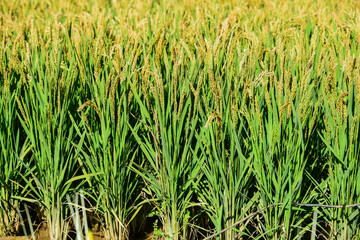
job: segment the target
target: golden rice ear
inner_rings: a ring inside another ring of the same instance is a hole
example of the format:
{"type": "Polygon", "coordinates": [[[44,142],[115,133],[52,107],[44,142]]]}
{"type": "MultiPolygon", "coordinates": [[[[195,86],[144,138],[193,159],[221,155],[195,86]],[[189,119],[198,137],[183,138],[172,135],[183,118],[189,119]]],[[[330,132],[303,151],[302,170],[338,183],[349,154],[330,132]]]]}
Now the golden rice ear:
{"type": "Polygon", "coordinates": [[[101,120],[101,114],[99,109],[93,101],[89,100],[88,99],[85,103],[80,106],[77,110],[78,112],[82,112],[82,110],[86,107],[90,106],[91,107],[95,110],[101,120]]]}
{"type": "Polygon", "coordinates": [[[222,124],[222,119],[220,115],[218,115],[214,110],[213,113],[211,113],[204,127],[207,128],[208,128],[214,119],[216,119],[218,124],[221,126],[222,124]]]}

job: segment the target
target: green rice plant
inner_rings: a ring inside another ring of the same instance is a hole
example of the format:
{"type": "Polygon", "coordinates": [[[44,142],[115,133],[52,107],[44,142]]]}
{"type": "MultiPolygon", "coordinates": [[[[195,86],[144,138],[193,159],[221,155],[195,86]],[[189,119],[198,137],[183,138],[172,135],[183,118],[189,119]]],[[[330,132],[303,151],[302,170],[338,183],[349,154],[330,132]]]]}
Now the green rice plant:
{"type": "MultiPolygon", "coordinates": [[[[264,219],[256,224],[261,237],[269,239],[294,239],[301,238],[306,231],[310,231],[310,224],[305,221],[312,214],[298,207],[294,207],[292,203],[308,203],[311,199],[312,190],[306,188],[305,168],[309,160],[307,155],[305,155],[310,140],[304,136],[307,117],[301,117],[298,99],[298,96],[293,103],[287,102],[283,105],[279,107],[278,101],[283,95],[278,95],[275,87],[273,91],[269,91],[271,100],[267,105],[264,97],[259,96],[262,101],[254,100],[250,100],[250,108],[243,111],[246,119],[247,119],[249,130],[248,134],[252,144],[252,170],[256,180],[256,185],[260,192],[259,207],[261,208],[269,206],[273,206],[264,210],[262,214],[264,219]],[[290,108],[292,117],[289,119],[285,113],[288,107],[290,108]]],[[[264,88],[259,88],[259,93],[264,92],[264,88]]]]}
{"type": "Polygon", "coordinates": [[[0,236],[7,236],[14,232],[18,232],[20,225],[17,211],[20,207],[21,201],[12,197],[16,195],[26,195],[26,190],[21,189],[22,179],[20,173],[25,170],[20,161],[28,158],[29,146],[28,139],[24,135],[17,117],[17,98],[21,91],[21,82],[18,82],[18,72],[11,71],[13,59],[10,49],[14,48],[14,44],[7,42],[3,39],[0,49],[1,58],[0,71],[0,236]]]}
{"type": "Polygon", "coordinates": [[[323,87],[324,105],[324,120],[325,128],[320,134],[323,141],[326,146],[326,150],[323,157],[328,159],[328,177],[326,180],[328,186],[327,190],[328,194],[324,195],[324,200],[326,204],[338,206],[342,206],[344,208],[326,209],[325,214],[330,226],[329,238],[334,239],[355,239],[360,236],[359,227],[359,207],[345,208],[345,206],[360,202],[359,187],[360,167],[359,169],[358,160],[360,156],[359,135],[359,103],[356,97],[357,91],[354,85],[349,85],[349,92],[342,92],[336,93],[336,105],[332,105],[335,101],[328,97],[332,97],[325,93],[323,87]]]}
{"type": "MultiPolygon", "coordinates": [[[[149,78],[149,84],[153,81],[157,83],[156,90],[151,92],[155,107],[149,109],[145,107],[145,101],[141,98],[132,83],[129,83],[131,87],[134,98],[139,107],[139,116],[133,115],[142,125],[142,130],[136,130],[132,127],[132,132],[145,158],[145,162],[141,165],[135,164],[131,167],[136,173],[144,179],[146,185],[143,191],[147,194],[147,201],[152,203],[154,208],[153,212],[160,220],[162,224],[165,238],[176,239],[189,239],[189,233],[187,225],[190,215],[190,208],[195,205],[192,201],[195,188],[199,181],[200,167],[194,156],[200,150],[198,144],[195,140],[195,132],[198,120],[195,115],[190,122],[191,104],[191,99],[189,95],[189,87],[186,83],[192,75],[197,73],[195,64],[191,72],[185,75],[179,82],[175,81],[169,82],[164,86],[160,75],[154,75],[149,78]],[[163,95],[166,90],[167,98],[163,95]]],[[[179,78],[178,72],[174,70],[172,78],[179,78]]],[[[165,63],[170,69],[170,62],[165,63]]],[[[155,65],[153,65],[155,71],[157,71],[155,65]]]]}
{"type": "Polygon", "coordinates": [[[21,176],[26,183],[25,187],[30,189],[27,196],[15,196],[18,199],[38,204],[44,212],[47,222],[50,238],[55,240],[60,239],[65,239],[67,235],[67,224],[66,220],[67,212],[66,207],[64,206],[66,194],[70,193],[84,184],[82,178],[89,177],[80,174],[78,163],[80,151],[77,151],[81,146],[84,140],[85,135],[82,135],[78,143],[75,145],[75,125],[68,119],[72,117],[68,112],[68,102],[65,101],[59,112],[52,104],[53,100],[50,95],[51,91],[47,91],[49,82],[45,82],[42,89],[35,78],[29,84],[28,92],[24,93],[21,99],[22,104],[18,106],[23,109],[25,114],[19,116],[21,125],[29,140],[32,154],[33,164],[29,166],[24,162],[23,166],[27,169],[21,176]]]}
{"type": "MultiPolygon", "coordinates": [[[[201,169],[204,174],[203,180],[200,182],[197,194],[204,210],[215,227],[215,233],[233,224],[244,217],[253,207],[254,201],[258,200],[258,195],[253,193],[251,185],[253,183],[252,166],[252,160],[250,156],[249,145],[244,128],[244,119],[240,119],[239,126],[235,128],[229,118],[231,114],[227,114],[223,120],[222,129],[222,139],[217,143],[217,137],[218,131],[215,129],[221,127],[213,123],[205,126],[198,136],[198,141],[202,143],[200,148],[203,160],[199,159],[197,160],[201,165],[201,169]]],[[[223,234],[219,239],[236,239],[238,235],[245,236],[249,234],[246,230],[246,224],[236,229],[230,230],[223,234]]]]}
{"type": "MultiPolygon", "coordinates": [[[[208,59],[208,66],[206,70],[208,77],[203,85],[202,91],[196,90],[195,98],[203,94],[203,99],[200,101],[195,100],[193,107],[195,112],[199,114],[199,122],[202,123],[198,129],[196,138],[200,150],[196,160],[200,166],[203,176],[197,187],[196,194],[201,205],[203,211],[207,216],[214,228],[215,233],[232,225],[252,210],[254,202],[258,200],[258,195],[252,189],[253,180],[250,142],[246,134],[247,126],[245,119],[238,114],[237,107],[244,103],[239,103],[238,99],[234,99],[235,94],[239,94],[242,90],[236,89],[238,76],[234,71],[239,69],[239,65],[226,72],[222,72],[223,67],[229,59],[226,58],[225,52],[221,49],[217,54],[219,56],[212,61],[208,59]],[[202,110],[203,106],[207,112],[207,114],[202,110]]],[[[241,236],[246,236],[250,234],[247,230],[247,223],[230,229],[218,237],[220,239],[236,239],[241,236]]],[[[230,47],[233,43],[226,38],[223,43],[227,49],[226,44],[230,47]]],[[[238,61],[243,56],[239,56],[234,53],[234,63],[238,61]]],[[[201,84],[199,79],[197,85],[201,84]]]]}
{"type": "MultiPolygon", "coordinates": [[[[141,207],[137,207],[139,196],[140,180],[136,174],[130,169],[134,161],[138,155],[138,146],[134,143],[135,141],[131,134],[129,123],[130,117],[127,107],[127,98],[117,92],[113,98],[105,98],[105,101],[98,110],[99,115],[96,114],[95,118],[90,120],[91,124],[89,128],[85,125],[82,130],[85,134],[85,142],[82,151],[82,160],[87,172],[93,174],[93,178],[89,180],[90,193],[95,202],[97,209],[104,216],[104,231],[106,239],[129,239],[129,227],[131,222],[141,207]],[[114,109],[118,109],[115,119],[112,118],[112,104],[116,104],[114,109]]],[[[134,132],[139,127],[134,126],[134,132]]],[[[93,102],[93,107],[97,108],[93,102]]],[[[121,90],[124,91],[123,85],[121,90]]],[[[82,108],[86,105],[82,105],[82,108]]],[[[83,134],[79,132],[79,135],[83,134]]]]}
{"type": "MultiPolygon", "coordinates": [[[[83,121],[76,130],[79,137],[85,134],[85,140],[81,150],[81,165],[85,165],[83,170],[95,177],[87,179],[88,193],[104,220],[103,229],[106,239],[129,239],[130,223],[136,216],[141,207],[137,207],[140,194],[140,179],[130,168],[134,161],[138,161],[138,146],[132,136],[129,126],[130,117],[129,113],[135,105],[130,104],[132,98],[126,83],[128,79],[136,78],[136,74],[139,70],[135,68],[137,54],[132,52],[137,50],[138,46],[137,40],[122,43],[110,49],[107,42],[113,41],[103,30],[103,25],[93,25],[96,36],[94,48],[87,44],[84,37],[77,48],[75,45],[76,58],[80,65],[80,71],[83,76],[85,93],[91,100],[83,101],[77,111],[81,113],[83,121]],[[103,52],[111,52],[104,56],[103,52]],[[127,48],[124,52],[120,47],[127,48]]],[[[133,128],[138,128],[136,123],[133,128]]],[[[105,26],[111,23],[105,22],[105,26]]],[[[125,38],[130,37],[124,34],[125,38]]]]}
{"type": "Polygon", "coordinates": [[[20,187],[20,183],[23,183],[20,172],[24,171],[24,167],[22,165],[21,160],[27,157],[27,154],[29,149],[29,145],[27,140],[22,139],[21,134],[21,129],[17,127],[18,122],[16,120],[16,92],[10,93],[7,88],[0,89],[1,93],[0,110],[1,117],[0,120],[0,198],[0,235],[8,235],[13,232],[17,232],[19,228],[19,221],[16,209],[20,207],[21,201],[12,197],[16,195],[26,196],[26,191],[20,187]]]}

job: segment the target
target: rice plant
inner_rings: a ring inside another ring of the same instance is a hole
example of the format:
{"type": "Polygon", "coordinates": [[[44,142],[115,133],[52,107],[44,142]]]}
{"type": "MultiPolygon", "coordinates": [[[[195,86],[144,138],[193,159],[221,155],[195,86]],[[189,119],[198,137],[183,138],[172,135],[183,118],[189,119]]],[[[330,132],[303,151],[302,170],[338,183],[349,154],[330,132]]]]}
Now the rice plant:
{"type": "Polygon", "coordinates": [[[79,239],[86,236],[82,233],[86,227],[98,226],[106,239],[130,239],[153,232],[153,239],[359,239],[359,234],[359,126],[359,38],[358,1],[348,0],[342,2],[330,0],[221,1],[217,0],[179,1],[140,0],[132,1],[69,1],[10,0],[0,2],[0,235],[8,236],[45,226],[52,240],[66,239],[76,230],[79,239]],[[80,211],[90,205],[95,208],[90,211],[80,211]],[[22,229],[28,222],[32,227],[22,229]],[[38,209],[32,216],[30,209],[38,209]],[[81,227],[80,220],[88,221],[81,227]]]}
{"type": "Polygon", "coordinates": [[[0,164],[1,171],[0,180],[1,193],[0,194],[0,227],[0,235],[8,235],[19,230],[20,222],[16,210],[20,207],[21,201],[12,197],[17,196],[26,196],[26,189],[21,189],[21,183],[23,183],[20,172],[25,170],[21,162],[26,156],[29,151],[29,145],[27,139],[21,139],[21,130],[16,127],[17,122],[13,115],[16,115],[16,92],[11,94],[8,89],[4,88],[0,105],[0,112],[2,116],[0,126],[0,143],[1,147],[0,164]]]}

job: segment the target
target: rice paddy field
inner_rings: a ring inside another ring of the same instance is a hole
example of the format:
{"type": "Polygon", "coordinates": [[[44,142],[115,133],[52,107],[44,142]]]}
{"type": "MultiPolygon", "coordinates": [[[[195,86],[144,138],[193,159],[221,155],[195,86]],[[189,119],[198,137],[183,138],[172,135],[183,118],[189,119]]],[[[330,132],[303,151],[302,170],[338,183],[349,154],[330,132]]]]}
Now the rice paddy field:
{"type": "Polygon", "coordinates": [[[50,240],[81,239],[92,240],[95,232],[103,239],[125,240],[138,239],[192,240],[203,239],[234,240],[261,239],[360,239],[360,63],[359,58],[360,32],[359,1],[313,0],[233,0],[166,1],[160,0],[88,0],[84,1],[62,0],[1,0],[0,5],[0,237],[26,236],[30,239],[39,239],[39,232],[45,231],[50,240]]]}

